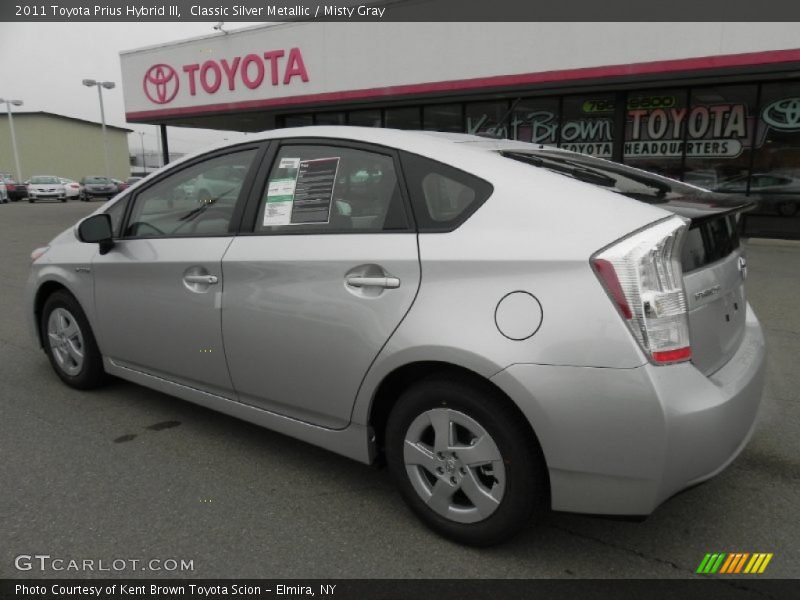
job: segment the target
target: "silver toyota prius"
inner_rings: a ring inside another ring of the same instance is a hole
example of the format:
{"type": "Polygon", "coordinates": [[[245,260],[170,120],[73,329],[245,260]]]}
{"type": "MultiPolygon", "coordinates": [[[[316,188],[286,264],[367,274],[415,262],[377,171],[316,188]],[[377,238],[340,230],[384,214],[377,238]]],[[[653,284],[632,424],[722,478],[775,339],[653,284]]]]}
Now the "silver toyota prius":
{"type": "Polygon", "coordinates": [[[200,404],[368,463],[383,459],[407,504],[430,528],[463,544],[488,545],[505,540],[548,510],[614,515],[647,515],[673,494],[719,473],[740,453],[753,431],[763,387],[765,352],[761,327],[745,298],[746,260],[736,232],[747,202],[597,158],[544,146],[470,136],[349,127],[312,127],[268,132],[254,139],[185,158],[145,178],[34,253],[28,289],[31,330],[65,384],[88,390],[115,376],[200,404]]]}

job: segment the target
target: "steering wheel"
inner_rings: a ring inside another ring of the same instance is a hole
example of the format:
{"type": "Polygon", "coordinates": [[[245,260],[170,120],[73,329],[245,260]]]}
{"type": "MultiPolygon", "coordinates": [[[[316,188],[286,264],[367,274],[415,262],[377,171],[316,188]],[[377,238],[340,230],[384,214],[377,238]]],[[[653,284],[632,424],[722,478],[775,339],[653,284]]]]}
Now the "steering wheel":
{"type": "Polygon", "coordinates": [[[227,230],[227,223],[231,220],[230,207],[220,207],[210,206],[197,215],[197,218],[182,224],[174,230],[173,234],[181,230],[185,230],[186,233],[191,234],[196,233],[198,226],[216,215],[226,220],[226,225],[225,230],[218,233],[225,233],[227,230]]]}

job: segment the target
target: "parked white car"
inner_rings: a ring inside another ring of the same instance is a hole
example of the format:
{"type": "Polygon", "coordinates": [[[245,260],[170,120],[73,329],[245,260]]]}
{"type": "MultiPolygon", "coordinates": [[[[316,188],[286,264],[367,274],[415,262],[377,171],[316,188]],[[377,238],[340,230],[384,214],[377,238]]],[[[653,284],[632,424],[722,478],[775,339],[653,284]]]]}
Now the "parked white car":
{"type": "Polygon", "coordinates": [[[79,198],[80,192],[81,187],[79,183],[75,181],[68,178],[59,178],[65,189],[66,199],[72,199],[79,198]]]}
{"type": "Polygon", "coordinates": [[[7,189],[5,183],[2,181],[0,181],[0,203],[8,203],[9,199],[7,189]]]}

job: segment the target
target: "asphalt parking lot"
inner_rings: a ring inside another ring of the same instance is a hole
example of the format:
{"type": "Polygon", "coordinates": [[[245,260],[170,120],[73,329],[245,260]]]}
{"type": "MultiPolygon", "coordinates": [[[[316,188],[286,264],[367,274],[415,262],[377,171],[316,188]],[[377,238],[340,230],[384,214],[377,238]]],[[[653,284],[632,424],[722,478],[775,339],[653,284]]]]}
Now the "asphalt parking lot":
{"type": "MultiPolygon", "coordinates": [[[[749,267],[748,296],[764,326],[769,352],[768,383],[758,430],[747,449],[730,468],[714,480],[676,496],[641,523],[556,513],[502,547],[480,550],[457,546],[430,533],[411,515],[393,489],[386,471],[369,467],[183,401],[121,381],[95,392],[78,392],[61,384],[42,353],[28,337],[23,293],[31,251],[100,203],[0,205],[0,520],[0,577],[86,576],[92,573],[18,572],[13,563],[19,554],[47,554],[68,559],[192,559],[194,571],[167,573],[174,577],[395,578],[691,577],[706,552],[774,552],[766,577],[800,577],[800,416],[798,401],[800,386],[800,243],[753,240],[748,244],[749,267]]],[[[115,574],[129,577],[161,575],[127,570],[115,574]]]]}

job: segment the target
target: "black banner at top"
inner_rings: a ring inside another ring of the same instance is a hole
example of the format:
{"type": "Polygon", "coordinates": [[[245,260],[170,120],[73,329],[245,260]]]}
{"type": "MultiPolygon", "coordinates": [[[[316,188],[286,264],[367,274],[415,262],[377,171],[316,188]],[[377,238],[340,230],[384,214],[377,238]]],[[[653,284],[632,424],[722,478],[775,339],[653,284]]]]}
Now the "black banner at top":
{"type": "Polygon", "coordinates": [[[238,0],[229,3],[216,0],[33,0],[3,0],[0,4],[0,21],[11,22],[185,22],[224,21],[257,23],[304,20],[328,21],[397,22],[579,22],[588,21],[645,22],[772,22],[800,21],[800,3],[795,0],[655,0],[460,0],[333,0],[329,2],[304,0],[277,2],[269,0],[238,0]]]}

